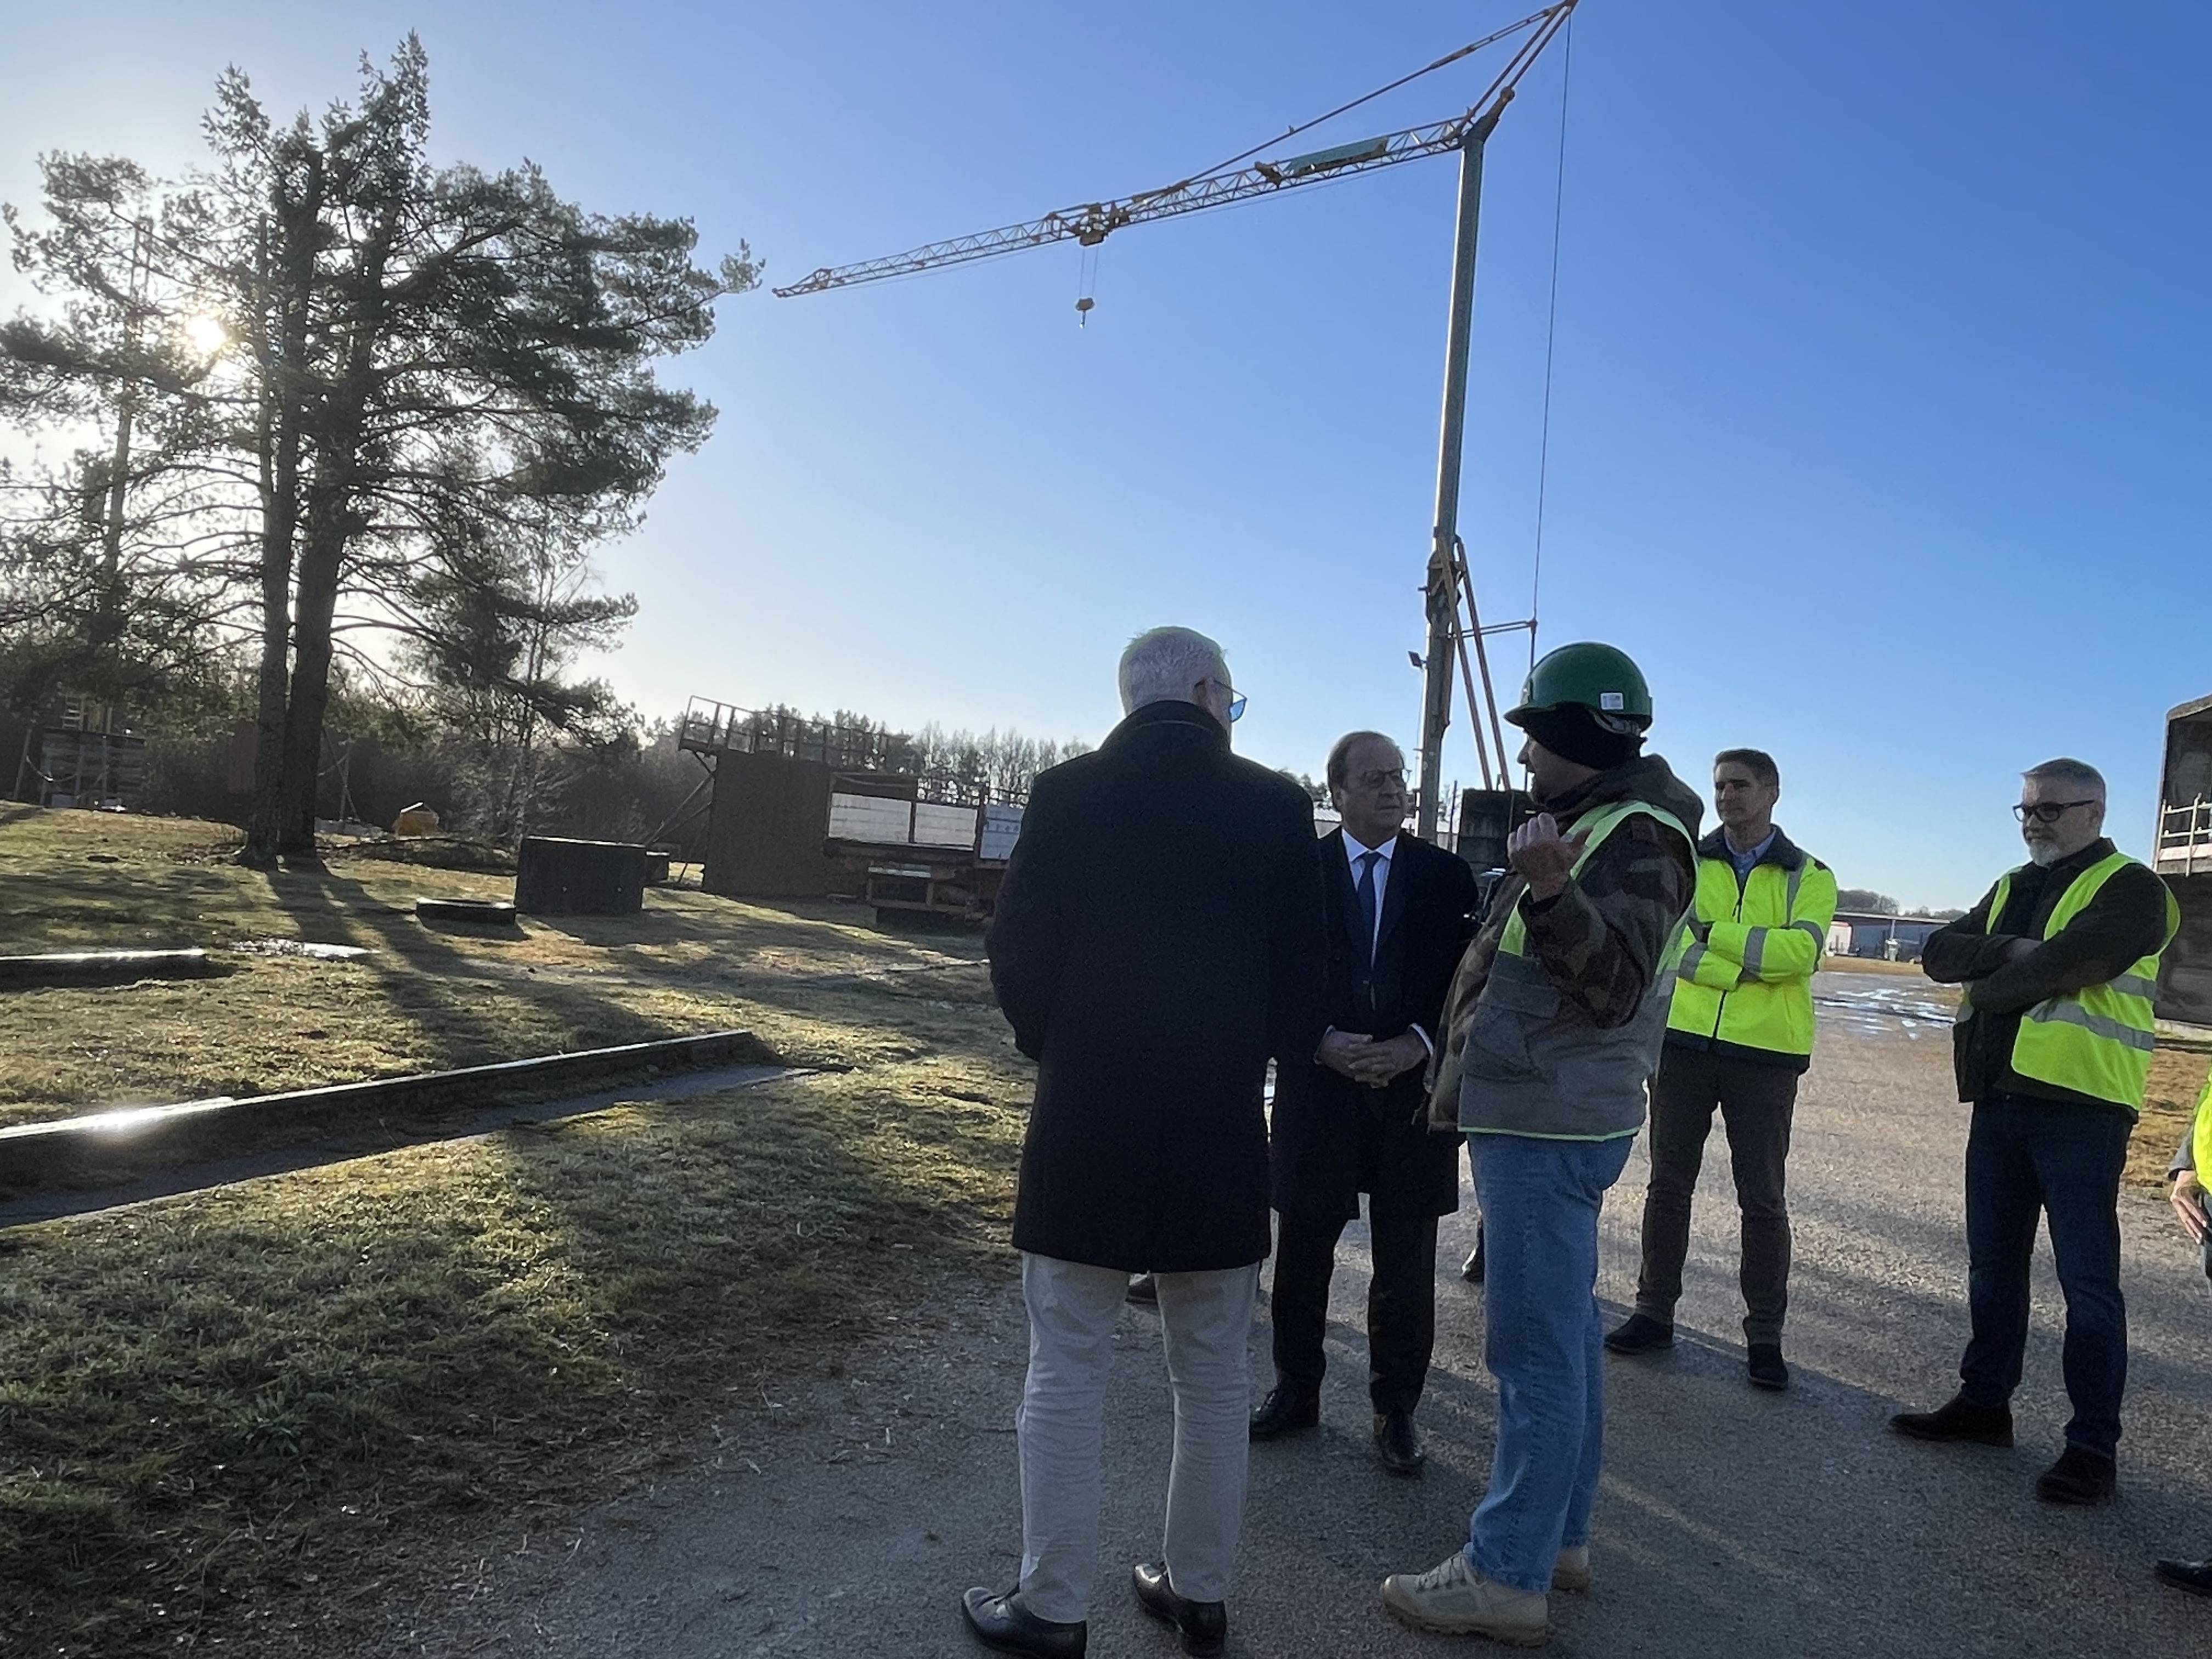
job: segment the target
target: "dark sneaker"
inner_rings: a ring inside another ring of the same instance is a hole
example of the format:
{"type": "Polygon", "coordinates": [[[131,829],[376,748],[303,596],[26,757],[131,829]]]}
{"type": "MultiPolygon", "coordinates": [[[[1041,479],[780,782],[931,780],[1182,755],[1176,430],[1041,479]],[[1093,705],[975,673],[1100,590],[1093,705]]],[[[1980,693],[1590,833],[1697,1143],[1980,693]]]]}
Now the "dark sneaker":
{"type": "Polygon", "coordinates": [[[2116,1461],[2070,1444],[2064,1449],[2057,1462],[2037,1480],[2036,1491],[2039,1498],[2055,1504],[2075,1506],[2094,1506],[2111,1502],[2116,1492],[2116,1461]]]}
{"type": "Polygon", "coordinates": [[[2013,1423],[2008,1406],[1983,1407],[1967,1403],[1961,1395],[1956,1397],[1932,1413],[1899,1413],[1890,1419],[1894,1431],[1909,1437],[1934,1442],[1960,1442],[2008,1448],[2014,1444],[2013,1423]]]}
{"type": "Polygon", "coordinates": [[[1674,1343],[1674,1327],[1638,1312],[1603,1338],[1603,1346],[1614,1353],[1634,1356],[1671,1349],[1674,1343]]]}
{"type": "Polygon", "coordinates": [[[2212,1560],[2192,1561],[2176,1559],[2160,1559],[2154,1564],[2154,1574],[2160,1582],[2195,1595],[2212,1597],[2212,1560]]]}
{"type": "Polygon", "coordinates": [[[1753,1387],[1773,1391],[1785,1390],[1790,1385],[1790,1373],[1778,1344],[1753,1344],[1748,1346],[1747,1363],[1748,1380],[1753,1387]]]}

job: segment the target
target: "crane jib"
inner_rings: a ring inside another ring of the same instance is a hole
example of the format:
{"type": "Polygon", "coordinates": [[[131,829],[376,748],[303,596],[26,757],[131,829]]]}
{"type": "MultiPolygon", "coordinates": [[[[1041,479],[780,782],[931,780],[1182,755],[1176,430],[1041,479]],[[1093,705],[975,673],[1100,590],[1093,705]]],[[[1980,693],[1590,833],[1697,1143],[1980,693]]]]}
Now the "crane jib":
{"type": "MultiPolygon", "coordinates": [[[[1462,149],[1486,141],[1522,76],[1572,12],[1575,0],[1561,0],[1478,45],[1532,29],[1480,100],[1459,118],[1276,161],[1262,159],[1241,167],[1231,162],[1159,190],[1055,211],[1034,221],[991,229],[851,264],[820,268],[795,283],[773,289],[777,297],[791,297],[921,272],[1068,240],[1095,247],[1117,229],[1462,149]]],[[[1465,54],[1456,52],[1429,67],[1439,67],[1465,54]]]]}

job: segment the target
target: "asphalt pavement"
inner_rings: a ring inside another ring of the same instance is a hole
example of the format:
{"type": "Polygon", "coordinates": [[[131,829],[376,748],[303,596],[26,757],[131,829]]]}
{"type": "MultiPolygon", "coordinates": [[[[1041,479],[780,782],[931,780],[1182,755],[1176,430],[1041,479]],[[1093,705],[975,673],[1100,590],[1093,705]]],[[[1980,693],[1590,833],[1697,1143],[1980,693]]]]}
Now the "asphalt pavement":
{"type": "MultiPolygon", "coordinates": [[[[2212,1294],[2161,1200],[2131,1190],[2121,1200],[2132,1355],[2117,1505],[2083,1512],[2039,1504],[2032,1484],[2061,1447],[2060,1301],[2045,1243],[2039,1246],[2033,1334],[2012,1450],[1911,1443],[1887,1430],[1889,1413],[1948,1399],[1966,1332],[1960,1167],[1967,1115],[1952,1097],[1945,1021],[1881,976],[1821,974],[1821,1048],[1799,1100],[1790,1180],[1796,1244],[1787,1348],[1796,1386],[1778,1396],[1750,1389],[1743,1376],[1732,1194],[1718,1127],[1705,1162],[1675,1349],[1662,1358],[1607,1360],[1608,1444],[1589,1595],[1553,1597],[1553,1653],[1616,1658],[1736,1655],[2144,1658],[2203,1650],[2210,1607],[2153,1582],[2155,1555],[2212,1553],[2212,1294]]],[[[1026,1338],[1012,1261],[1001,1278],[924,1301],[863,1349],[837,1375],[733,1379],[729,1417],[650,1488],[593,1511],[576,1530],[489,1559],[470,1581],[403,1620],[404,1651],[572,1659],[766,1659],[974,1655],[957,1607],[964,1585],[1012,1582],[1020,1548],[1012,1423],[1026,1338]]],[[[1467,1210],[1442,1229],[1437,1363],[1419,1419],[1430,1454],[1424,1479],[1392,1480],[1372,1460],[1364,1384],[1364,1231],[1349,1230],[1340,1254],[1321,1431],[1255,1448],[1228,1652],[1273,1657],[1501,1651],[1478,1638],[1418,1636],[1385,1617],[1376,1589],[1385,1572],[1427,1568],[1458,1546],[1486,1483],[1495,1425],[1494,1389],[1480,1362],[1484,1294],[1456,1277],[1473,1227],[1467,1210]]],[[[1138,1613],[1126,1588],[1129,1563],[1156,1556],[1171,1426],[1155,1314],[1132,1307],[1122,1318],[1107,1430],[1107,1501],[1093,1659],[1178,1654],[1173,1633],[1138,1613]]],[[[1605,1213],[1601,1296],[1616,1316],[1632,1293],[1645,1160],[1640,1146],[1605,1213]]],[[[1255,1396],[1272,1381],[1265,1308],[1253,1335],[1255,1396]]],[[[854,1272],[909,1273],[896,1252],[854,1272]]]]}

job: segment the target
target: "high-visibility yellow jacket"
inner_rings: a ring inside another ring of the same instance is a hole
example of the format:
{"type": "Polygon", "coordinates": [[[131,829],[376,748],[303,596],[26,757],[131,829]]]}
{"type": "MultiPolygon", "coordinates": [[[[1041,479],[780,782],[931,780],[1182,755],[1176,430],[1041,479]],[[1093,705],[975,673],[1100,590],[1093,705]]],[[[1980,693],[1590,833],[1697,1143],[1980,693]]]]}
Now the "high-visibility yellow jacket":
{"type": "Polygon", "coordinates": [[[1668,1021],[1668,1042],[1806,1068],[1814,1046],[1814,1023],[1810,981],[1824,953],[1838,899],[1834,874],[1778,831],[1741,884],[1721,829],[1698,842],[1699,866],[1695,906],[1686,928],[1668,1021]]]}
{"type": "Polygon", "coordinates": [[[2190,1167],[2199,1172],[2199,1178],[2209,1187],[2212,1187],[2212,1077],[2209,1077],[2204,1090],[2197,1106],[2191,1134],[2188,1144],[2191,1149],[2190,1167]]]}
{"type": "MultiPolygon", "coordinates": [[[[2154,1006],[2162,952],[2179,927],[2179,903],[2169,888],[2164,891],[2167,921],[2159,950],[2142,957],[2110,981],[2051,996],[2026,1010],[2020,1020],[2009,1065],[2017,1075],[2140,1112],[2146,1091],[2150,1060],[2155,1044],[2154,1006]]],[[[2139,862],[2116,850],[2076,874],[2050,913],[2043,929],[2043,939],[2055,939],[2091,902],[2115,873],[2139,862]]],[[[2011,893],[2010,872],[1999,879],[1987,915],[2000,919],[2011,893]]],[[[1957,1019],[1963,1024],[1976,1013],[1971,987],[1961,1000],[1957,1019]]]]}

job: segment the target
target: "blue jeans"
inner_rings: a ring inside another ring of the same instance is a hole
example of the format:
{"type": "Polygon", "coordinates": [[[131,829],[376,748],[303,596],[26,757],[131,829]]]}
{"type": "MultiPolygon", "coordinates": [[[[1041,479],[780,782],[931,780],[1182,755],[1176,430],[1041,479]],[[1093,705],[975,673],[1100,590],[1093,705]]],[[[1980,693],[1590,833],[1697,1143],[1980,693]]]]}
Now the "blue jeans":
{"type": "Polygon", "coordinates": [[[1587,1544],[1602,1455],[1603,1404],[1601,1321],[1595,1294],[1598,1262],[1597,1226],[1604,1194],[1620,1176],[1633,1143],[1632,1135],[1600,1141],[1555,1140],[1503,1134],[1468,1137],[1487,1249],[1486,1363],[1499,1385],[1498,1428],[1490,1488],[1471,1520],[1467,1559],[1483,1576],[1519,1591],[1546,1594],[1559,1549],[1587,1544]]]}
{"type": "Polygon", "coordinates": [[[2116,1453],[2127,1364],[2125,1308],[2119,1284],[2120,1237],[2116,1202],[2133,1120],[2118,1110],[2001,1095],[1973,1106],[1966,1161],[1966,1204],[1972,1337],[1960,1365],[1963,1399],[1978,1406],[2005,1406],[2020,1382],[2030,1319],[2030,1266],[2040,1211],[2047,1224],[2066,1310],[2062,1371],[2074,1413],[2064,1432],[2067,1443],[2109,1458],[2116,1453]]]}

